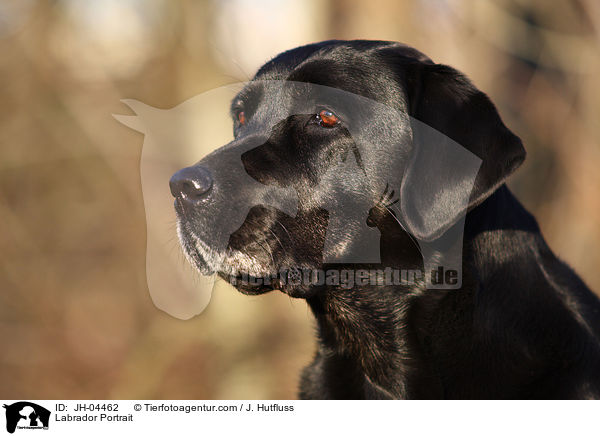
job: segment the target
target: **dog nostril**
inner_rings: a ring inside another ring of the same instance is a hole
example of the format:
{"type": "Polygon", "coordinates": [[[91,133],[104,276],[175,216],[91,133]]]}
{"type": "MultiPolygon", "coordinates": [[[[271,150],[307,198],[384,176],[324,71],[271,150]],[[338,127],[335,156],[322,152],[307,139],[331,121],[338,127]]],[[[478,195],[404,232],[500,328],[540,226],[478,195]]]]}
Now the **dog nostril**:
{"type": "Polygon", "coordinates": [[[171,192],[174,197],[190,201],[197,200],[205,196],[205,195],[212,187],[213,182],[210,173],[206,168],[198,166],[192,166],[180,170],[172,176],[169,183],[171,192]]]}

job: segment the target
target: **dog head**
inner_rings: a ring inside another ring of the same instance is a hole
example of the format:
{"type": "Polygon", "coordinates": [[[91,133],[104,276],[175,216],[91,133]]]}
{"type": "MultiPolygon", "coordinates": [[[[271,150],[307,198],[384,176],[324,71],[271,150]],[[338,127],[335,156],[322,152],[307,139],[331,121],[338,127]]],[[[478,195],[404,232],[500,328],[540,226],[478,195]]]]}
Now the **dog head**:
{"type": "MultiPolygon", "coordinates": [[[[402,44],[378,41],[328,41],[289,50],[265,64],[232,102],[234,140],[191,166],[178,171],[169,181],[178,217],[178,234],[187,257],[202,273],[217,273],[230,280],[244,276],[263,279],[284,270],[320,269],[327,263],[382,263],[380,244],[393,233],[407,233],[411,238],[393,240],[428,244],[440,238],[473,208],[487,198],[523,161],[525,153],[520,140],[505,127],[491,101],[455,69],[434,63],[420,52],[402,44]]],[[[283,284],[277,280],[259,280],[260,286],[249,286],[238,280],[237,287],[246,293],[261,293],[277,287],[294,296],[307,297],[315,287],[283,284]]]]}

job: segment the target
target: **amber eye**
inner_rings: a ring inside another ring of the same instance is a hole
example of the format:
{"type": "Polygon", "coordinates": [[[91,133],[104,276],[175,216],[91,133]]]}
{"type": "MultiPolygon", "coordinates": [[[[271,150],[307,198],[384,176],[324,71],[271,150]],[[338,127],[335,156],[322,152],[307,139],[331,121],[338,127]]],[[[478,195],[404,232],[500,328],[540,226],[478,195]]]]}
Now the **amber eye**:
{"type": "Polygon", "coordinates": [[[339,118],[332,112],[329,110],[325,109],[320,111],[318,115],[319,123],[322,127],[329,127],[327,128],[333,127],[339,123],[339,118]]]}
{"type": "Polygon", "coordinates": [[[246,118],[245,113],[244,111],[240,111],[237,116],[238,120],[241,125],[244,125],[246,122],[246,118]]]}

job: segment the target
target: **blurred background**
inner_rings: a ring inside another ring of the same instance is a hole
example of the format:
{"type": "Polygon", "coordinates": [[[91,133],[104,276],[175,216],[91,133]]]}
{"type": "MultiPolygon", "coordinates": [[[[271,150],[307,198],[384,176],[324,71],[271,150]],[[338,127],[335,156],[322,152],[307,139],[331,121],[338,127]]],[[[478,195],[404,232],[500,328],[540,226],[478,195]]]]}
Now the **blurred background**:
{"type": "Polygon", "coordinates": [[[415,46],[438,62],[450,64],[467,74],[497,105],[507,125],[523,139],[529,158],[509,183],[518,196],[537,217],[551,248],[572,266],[597,293],[600,289],[600,79],[600,4],[595,0],[402,0],[226,0],[222,1],[112,0],[0,0],[0,332],[0,398],[29,399],[169,399],[282,399],[295,397],[300,369],[310,361],[314,352],[312,316],[304,303],[277,293],[256,297],[244,297],[226,285],[218,285],[205,312],[188,321],[178,320],[155,308],[148,294],[145,271],[146,227],[140,180],[140,160],[143,136],[112,119],[111,113],[132,114],[119,100],[130,97],[159,108],[170,108],[204,91],[251,77],[259,65],[281,51],[303,44],[331,38],[397,40],[415,46]]]}

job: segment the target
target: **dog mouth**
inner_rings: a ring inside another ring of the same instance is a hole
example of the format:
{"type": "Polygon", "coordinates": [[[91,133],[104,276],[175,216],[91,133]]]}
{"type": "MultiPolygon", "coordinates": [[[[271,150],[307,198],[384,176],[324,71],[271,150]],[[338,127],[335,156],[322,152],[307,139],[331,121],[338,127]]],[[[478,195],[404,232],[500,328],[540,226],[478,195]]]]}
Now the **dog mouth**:
{"type": "Polygon", "coordinates": [[[302,231],[310,222],[312,226],[323,225],[326,217],[319,210],[290,217],[273,208],[258,206],[251,208],[243,223],[228,236],[227,242],[221,249],[208,241],[219,240],[218,233],[213,238],[199,234],[202,228],[213,228],[217,232],[223,232],[226,226],[216,222],[203,223],[201,218],[188,215],[188,210],[176,204],[177,212],[177,230],[183,251],[188,261],[201,275],[217,275],[243,293],[253,295],[260,294],[273,290],[279,290],[293,297],[306,297],[309,293],[310,283],[290,279],[296,272],[318,268],[322,263],[322,242],[320,238],[301,237],[302,231]]]}
{"type": "Polygon", "coordinates": [[[178,220],[177,229],[178,238],[183,252],[188,262],[200,272],[200,274],[209,276],[217,273],[216,262],[217,259],[211,260],[217,256],[212,255],[207,246],[198,238],[194,234],[188,227],[187,223],[178,220]]]}
{"type": "Polygon", "coordinates": [[[181,246],[188,262],[202,275],[212,275],[216,274],[224,280],[237,288],[240,292],[250,295],[262,294],[279,288],[278,281],[271,278],[274,273],[255,258],[239,250],[228,247],[224,252],[220,253],[212,248],[194,233],[186,221],[179,219],[177,225],[177,231],[181,246]]]}

